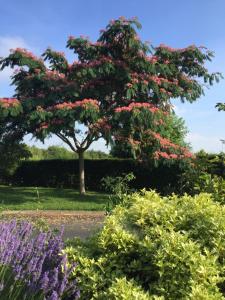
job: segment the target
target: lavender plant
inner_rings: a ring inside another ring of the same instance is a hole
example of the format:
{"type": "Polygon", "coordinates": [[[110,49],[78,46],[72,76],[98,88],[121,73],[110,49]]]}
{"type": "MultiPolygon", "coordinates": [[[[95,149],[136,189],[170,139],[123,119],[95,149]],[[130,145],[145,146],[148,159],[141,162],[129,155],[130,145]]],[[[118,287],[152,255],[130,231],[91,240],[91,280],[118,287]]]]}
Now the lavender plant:
{"type": "Polygon", "coordinates": [[[51,232],[36,232],[32,224],[26,221],[20,222],[14,220],[9,222],[2,222],[0,225],[0,299],[5,300],[34,300],[73,300],[79,298],[79,292],[77,288],[75,279],[69,279],[75,265],[68,267],[66,254],[62,254],[63,245],[62,238],[62,231],[57,236],[51,232]]]}

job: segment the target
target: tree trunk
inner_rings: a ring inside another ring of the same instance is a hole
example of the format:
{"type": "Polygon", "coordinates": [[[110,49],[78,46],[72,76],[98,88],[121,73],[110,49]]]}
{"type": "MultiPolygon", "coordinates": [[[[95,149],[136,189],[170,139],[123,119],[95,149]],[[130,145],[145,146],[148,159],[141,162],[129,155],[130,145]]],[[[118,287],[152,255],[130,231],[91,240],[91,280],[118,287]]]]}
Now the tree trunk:
{"type": "Polygon", "coordinates": [[[78,151],[79,159],[79,187],[80,187],[79,189],[80,195],[84,195],[85,193],[85,179],[84,162],[84,153],[85,152],[81,151],[79,153],[78,151]]]}

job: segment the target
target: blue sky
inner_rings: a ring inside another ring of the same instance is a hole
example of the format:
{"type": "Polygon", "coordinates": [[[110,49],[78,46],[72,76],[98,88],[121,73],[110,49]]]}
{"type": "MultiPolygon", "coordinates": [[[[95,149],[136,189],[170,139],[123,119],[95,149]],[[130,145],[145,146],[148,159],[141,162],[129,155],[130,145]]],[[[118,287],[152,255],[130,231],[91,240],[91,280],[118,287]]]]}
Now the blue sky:
{"type": "MultiPolygon", "coordinates": [[[[0,56],[7,55],[9,48],[22,47],[30,49],[37,55],[41,53],[50,45],[54,49],[67,52],[71,61],[72,55],[65,48],[66,40],[69,35],[79,36],[83,34],[89,36],[93,41],[98,38],[99,30],[105,27],[110,19],[114,19],[120,16],[130,17],[137,16],[143,27],[140,33],[141,39],[150,41],[155,45],[164,43],[174,47],[184,47],[191,44],[204,45],[215,52],[215,59],[208,65],[209,71],[221,71],[225,76],[225,0],[191,0],[187,1],[181,0],[160,0],[156,1],[146,0],[66,0],[62,1],[58,0],[22,0],[18,1],[14,0],[0,1],[0,9],[1,13],[0,24],[0,56]]],[[[225,100],[225,79],[204,92],[206,94],[193,104],[181,103],[177,100],[174,101],[177,114],[184,118],[189,131],[187,139],[192,145],[194,151],[201,149],[211,152],[219,152],[222,148],[220,140],[225,138],[225,112],[217,112],[214,105],[219,101],[225,100]]],[[[10,70],[5,70],[0,76],[0,97],[13,95],[13,89],[9,84],[10,70]]],[[[59,140],[52,138],[46,141],[44,147],[53,144],[62,145],[59,140]]],[[[105,150],[104,142],[100,141],[93,146],[94,149],[105,150]]],[[[41,143],[34,140],[30,141],[30,137],[26,137],[26,142],[43,147],[41,143]]]]}

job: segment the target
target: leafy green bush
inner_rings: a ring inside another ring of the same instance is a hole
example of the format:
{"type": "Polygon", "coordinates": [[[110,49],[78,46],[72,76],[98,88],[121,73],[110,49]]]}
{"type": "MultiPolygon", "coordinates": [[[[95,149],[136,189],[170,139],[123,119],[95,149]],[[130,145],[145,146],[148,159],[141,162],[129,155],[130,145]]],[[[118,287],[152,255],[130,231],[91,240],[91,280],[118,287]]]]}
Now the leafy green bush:
{"type": "Polygon", "coordinates": [[[110,176],[104,177],[101,181],[104,190],[110,194],[109,196],[109,200],[106,206],[106,214],[110,214],[113,208],[117,205],[121,203],[122,203],[126,196],[130,194],[135,191],[129,186],[129,183],[135,179],[135,177],[133,173],[132,172],[127,174],[122,174],[122,176],[118,176],[114,177],[110,176]]]}
{"type": "Polygon", "coordinates": [[[71,262],[77,261],[78,265],[74,274],[78,280],[78,284],[81,291],[81,299],[167,299],[225,299],[224,269],[225,265],[225,207],[213,201],[209,194],[201,194],[194,197],[186,195],[179,197],[175,195],[162,198],[157,193],[142,191],[142,193],[135,193],[127,199],[125,205],[118,206],[114,209],[113,214],[106,219],[104,227],[98,235],[86,242],[73,242],[66,250],[71,262]]]}
{"type": "Polygon", "coordinates": [[[215,201],[225,204],[225,179],[219,176],[213,175],[206,173],[201,173],[197,180],[194,187],[195,191],[199,192],[203,192],[210,193],[215,201]]]}

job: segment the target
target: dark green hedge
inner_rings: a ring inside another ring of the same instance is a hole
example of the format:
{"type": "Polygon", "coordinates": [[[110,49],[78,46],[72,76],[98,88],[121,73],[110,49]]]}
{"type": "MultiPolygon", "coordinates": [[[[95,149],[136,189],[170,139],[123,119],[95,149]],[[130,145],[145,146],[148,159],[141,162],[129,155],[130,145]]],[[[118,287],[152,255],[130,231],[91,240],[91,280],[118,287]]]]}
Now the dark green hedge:
{"type": "MultiPolygon", "coordinates": [[[[133,188],[154,188],[161,192],[166,193],[168,189],[176,187],[178,179],[182,172],[182,168],[177,164],[169,166],[162,166],[151,168],[144,166],[132,160],[107,159],[105,160],[85,160],[86,186],[88,190],[101,190],[101,186],[100,182],[103,177],[108,176],[117,176],[126,173],[133,172],[136,177],[135,181],[131,183],[133,188]]],[[[43,160],[39,161],[26,161],[22,162],[11,179],[11,183],[26,186],[62,187],[71,187],[78,188],[78,160],[43,160]]]]}
{"type": "MultiPolygon", "coordinates": [[[[86,159],[85,162],[86,186],[88,190],[101,190],[101,186],[100,182],[103,177],[108,176],[118,176],[124,173],[133,172],[136,178],[132,183],[132,187],[137,189],[144,188],[152,188],[163,194],[180,191],[183,184],[181,179],[185,179],[182,174],[187,170],[185,166],[177,162],[171,165],[159,165],[158,167],[150,166],[146,166],[131,159],[113,159],[91,160],[86,159]]],[[[58,159],[56,160],[24,161],[22,161],[12,177],[7,180],[13,184],[28,186],[61,187],[69,187],[78,188],[79,184],[78,171],[79,166],[77,159],[69,160],[58,159]]],[[[197,157],[196,163],[198,162],[204,166],[204,170],[212,174],[223,176],[225,179],[225,166],[220,156],[205,154],[203,156],[197,157]]]]}
{"type": "Polygon", "coordinates": [[[225,158],[224,154],[213,154],[202,152],[200,151],[197,155],[197,162],[209,173],[221,176],[225,178],[225,158]]]}

